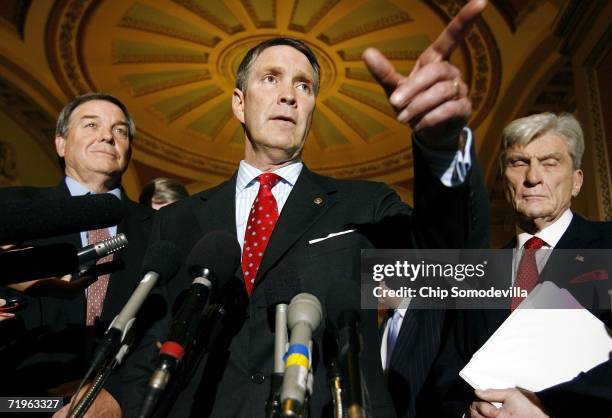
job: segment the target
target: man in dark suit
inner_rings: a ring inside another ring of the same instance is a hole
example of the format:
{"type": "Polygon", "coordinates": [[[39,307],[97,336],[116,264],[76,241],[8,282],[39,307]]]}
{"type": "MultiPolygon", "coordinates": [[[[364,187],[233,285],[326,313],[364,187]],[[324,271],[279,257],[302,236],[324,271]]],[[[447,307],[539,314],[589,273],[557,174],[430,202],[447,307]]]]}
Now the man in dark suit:
{"type": "MultiPolygon", "coordinates": [[[[584,150],[583,134],[579,124],[572,115],[555,115],[551,113],[542,113],[519,119],[507,126],[502,134],[500,162],[506,189],[506,195],[516,214],[517,234],[507,248],[515,249],[514,256],[504,257],[500,267],[510,283],[529,291],[539,282],[552,281],[560,288],[565,288],[584,306],[609,325],[609,303],[607,291],[610,287],[608,257],[593,255],[588,250],[612,248],[612,223],[589,221],[570,211],[571,199],[579,194],[582,184],[581,160],[584,150]],[[532,264],[533,274],[528,273],[532,264]]],[[[460,416],[468,409],[470,417],[548,417],[605,416],[612,409],[612,362],[608,361],[569,381],[535,393],[516,388],[476,391],[477,399],[472,402],[474,394],[458,375],[459,371],[505,320],[523,299],[508,300],[508,310],[472,310],[460,312],[454,329],[436,366],[438,391],[443,400],[444,410],[431,416],[460,416]],[[500,402],[503,406],[498,409],[490,402],[500,402]]]]}
{"type": "MultiPolygon", "coordinates": [[[[313,53],[304,43],[290,38],[276,38],[261,43],[248,52],[239,67],[232,102],[234,114],[243,125],[245,133],[245,156],[236,174],[228,181],[159,211],[151,238],[175,241],[183,258],[200,238],[210,231],[224,230],[236,237],[243,250],[239,273],[246,302],[243,312],[236,312],[236,327],[226,330],[230,337],[207,354],[202,367],[176,402],[170,416],[264,417],[265,401],[269,394],[273,357],[273,333],[268,324],[266,295],[262,286],[276,270],[293,271],[299,280],[301,291],[315,295],[324,305],[330,282],[344,278],[358,280],[360,273],[360,250],[371,248],[461,247],[476,228],[478,210],[473,193],[485,194],[477,169],[473,167],[462,178],[457,167],[470,152],[471,134],[465,127],[471,108],[459,71],[447,61],[451,50],[459,43],[469,24],[478,16],[484,5],[479,1],[469,4],[430,49],[424,52],[410,77],[402,77],[378,51],[370,49],[363,54],[366,64],[386,90],[401,122],[410,122],[416,131],[415,148],[415,208],[409,208],[387,185],[371,182],[332,179],[312,172],[301,162],[301,154],[313,115],[319,84],[319,66],[313,53]],[[442,158],[442,170],[435,170],[432,153],[442,158]]],[[[362,364],[372,417],[395,416],[395,411],[386,389],[380,361],[375,310],[363,312],[362,325],[363,343],[362,364]]],[[[310,414],[314,417],[329,416],[332,412],[323,359],[323,332],[314,334],[314,390],[310,400],[310,414]]],[[[188,266],[183,266],[170,286],[176,293],[189,285],[188,266]]]]}
{"type": "MultiPolygon", "coordinates": [[[[96,339],[101,337],[114,317],[118,314],[139,282],[141,264],[149,237],[153,210],[129,199],[121,187],[121,178],[128,166],[135,129],[134,123],[125,105],[113,96],[97,93],[78,96],[61,111],[57,124],[55,142],[58,155],[67,177],[55,188],[15,190],[15,194],[36,195],[57,198],[96,193],[110,193],[121,199],[125,215],[120,224],[100,231],[89,231],[37,241],[36,245],[55,243],[71,243],[77,248],[97,242],[93,235],[112,236],[122,232],[128,237],[129,247],[114,255],[113,263],[121,268],[109,276],[101,276],[85,289],[78,286],[84,279],[71,283],[71,277],[51,278],[22,284],[17,287],[25,293],[27,308],[18,314],[22,330],[17,340],[2,354],[3,374],[12,378],[2,380],[2,395],[71,396],[89,364],[96,339]]],[[[134,385],[128,388],[127,382],[135,376],[121,372],[109,382],[112,395],[104,389],[91,413],[103,413],[117,407],[118,401],[124,408],[134,402],[134,385]]],[[[140,337],[148,326],[143,317],[135,322],[140,337]]],[[[149,341],[150,351],[142,346],[141,356],[154,355],[154,342],[149,341]]],[[[136,389],[136,397],[143,397],[136,389]]]]}

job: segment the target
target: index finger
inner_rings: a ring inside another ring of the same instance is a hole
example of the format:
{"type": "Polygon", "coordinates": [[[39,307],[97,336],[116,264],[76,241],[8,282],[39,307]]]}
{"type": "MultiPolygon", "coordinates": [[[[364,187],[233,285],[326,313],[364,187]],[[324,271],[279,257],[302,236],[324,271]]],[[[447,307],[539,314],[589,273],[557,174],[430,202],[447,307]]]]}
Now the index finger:
{"type": "MultiPolygon", "coordinates": [[[[451,21],[429,48],[434,53],[430,55],[432,62],[434,58],[439,58],[443,60],[447,60],[455,49],[460,45],[468,31],[480,15],[486,6],[487,0],[472,0],[462,8],[459,12],[451,21]]],[[[423,63],[427,64],[428,62],[423,63]]]]}
{"type": "Polygon", "coordinates": [[[476,389],[475,393],[478,398],[490,402],[504,402],[508,395],[512,389],[494,389],[480,390],[476,389]]]}

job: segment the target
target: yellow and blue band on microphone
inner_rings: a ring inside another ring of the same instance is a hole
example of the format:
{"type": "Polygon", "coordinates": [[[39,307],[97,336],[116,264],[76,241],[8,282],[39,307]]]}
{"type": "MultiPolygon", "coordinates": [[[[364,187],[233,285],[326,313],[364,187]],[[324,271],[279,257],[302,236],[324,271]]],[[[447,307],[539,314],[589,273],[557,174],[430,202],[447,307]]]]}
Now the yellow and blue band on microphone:
{"type": "Polygon", "coordinates": [[[285,365],[286,368],[297,365],[309,369],[309,360],[310,356],[309,349],[306,345],[300,344],[291,344],[288,349],[284,357],[285,365]]]}

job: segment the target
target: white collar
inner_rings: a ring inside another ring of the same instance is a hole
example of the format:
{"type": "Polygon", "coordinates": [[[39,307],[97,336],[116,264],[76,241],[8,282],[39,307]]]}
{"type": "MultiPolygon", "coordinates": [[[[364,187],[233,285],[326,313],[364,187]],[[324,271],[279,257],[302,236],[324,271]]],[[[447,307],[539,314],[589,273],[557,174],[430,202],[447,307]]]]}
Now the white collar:
{"type": "MultiPolygon", "coordinates": [[[[238,192],[243,190],[253,184],[256,178],[264,172],[242,160],[240,163],[237,178],[236,188],[238,192]]],[[[288,184],[292,187],[294,186],[300,174],[304,164],[300,161],[298,161],[272,171],[283,179],[281,181],[288,184]]]]}
{"type": "MultiPolygon", "coordinates": [[[[535,235],[547,243],[543,248],[554,248],[557,244],[569,226],[573,217],[571,210],[567,209],[554,223],[537,232],[535,235]]],[[[534,235],[524,231],[519,227],[517,225],[517,240],[516,249],[521,249],[530,238],[534,236],[534,235]]]]}

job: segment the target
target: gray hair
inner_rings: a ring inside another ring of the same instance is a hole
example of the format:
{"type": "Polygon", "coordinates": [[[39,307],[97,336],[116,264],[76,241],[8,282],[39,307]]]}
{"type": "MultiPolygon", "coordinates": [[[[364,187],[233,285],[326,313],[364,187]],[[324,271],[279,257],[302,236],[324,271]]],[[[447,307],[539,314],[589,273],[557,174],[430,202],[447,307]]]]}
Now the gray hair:
{"type": "Polygon", "coordinates": [[[70,118],[75,109],[84,103],[95,100],[107,101],[115,105],[121,109],[127,119],[128,127],[128,135],[130,142],[132,141],[136,130],[134,121],[124,103],[115,97],[111,95],[103,93],[88,93],[77,97],[76,97],[63,108],[58,117],[55,132],[56,136],[61,136],[65,138],[67,137],[70,122],[70,118]]]}
{"type": "Polygon", "coordinates": [[[573,115],[566,113],[558,115],[548,112],[536,114],[514,120],[502,131],[502,143],[500,155],[500,165],[502,170],[504,169],[506,152],[512,147],[516,145],[526,145],[538,137],[546,133],[555,133],[565,140],[568,146],[569,152],[572,158],[573,168],[577,169],[581,167],[581,163],[585,148],[583,132],[579,123],[573,115]]]}
{"type": "Polygon", "coordinates": [[[264,50],[273,46],[285,45],[293,48],[305,55],[312,67],[314,76],[314,91],[317,96],[320,85],[320,67],[317,58],[307,44],[300,40],[287,37],[277,37],[265,41],[250,49],[240,63],[237,71],[236,80],[236,87],[243,92],[246,92],[248,75],[252,65],[257,58],[264,50]]]}

